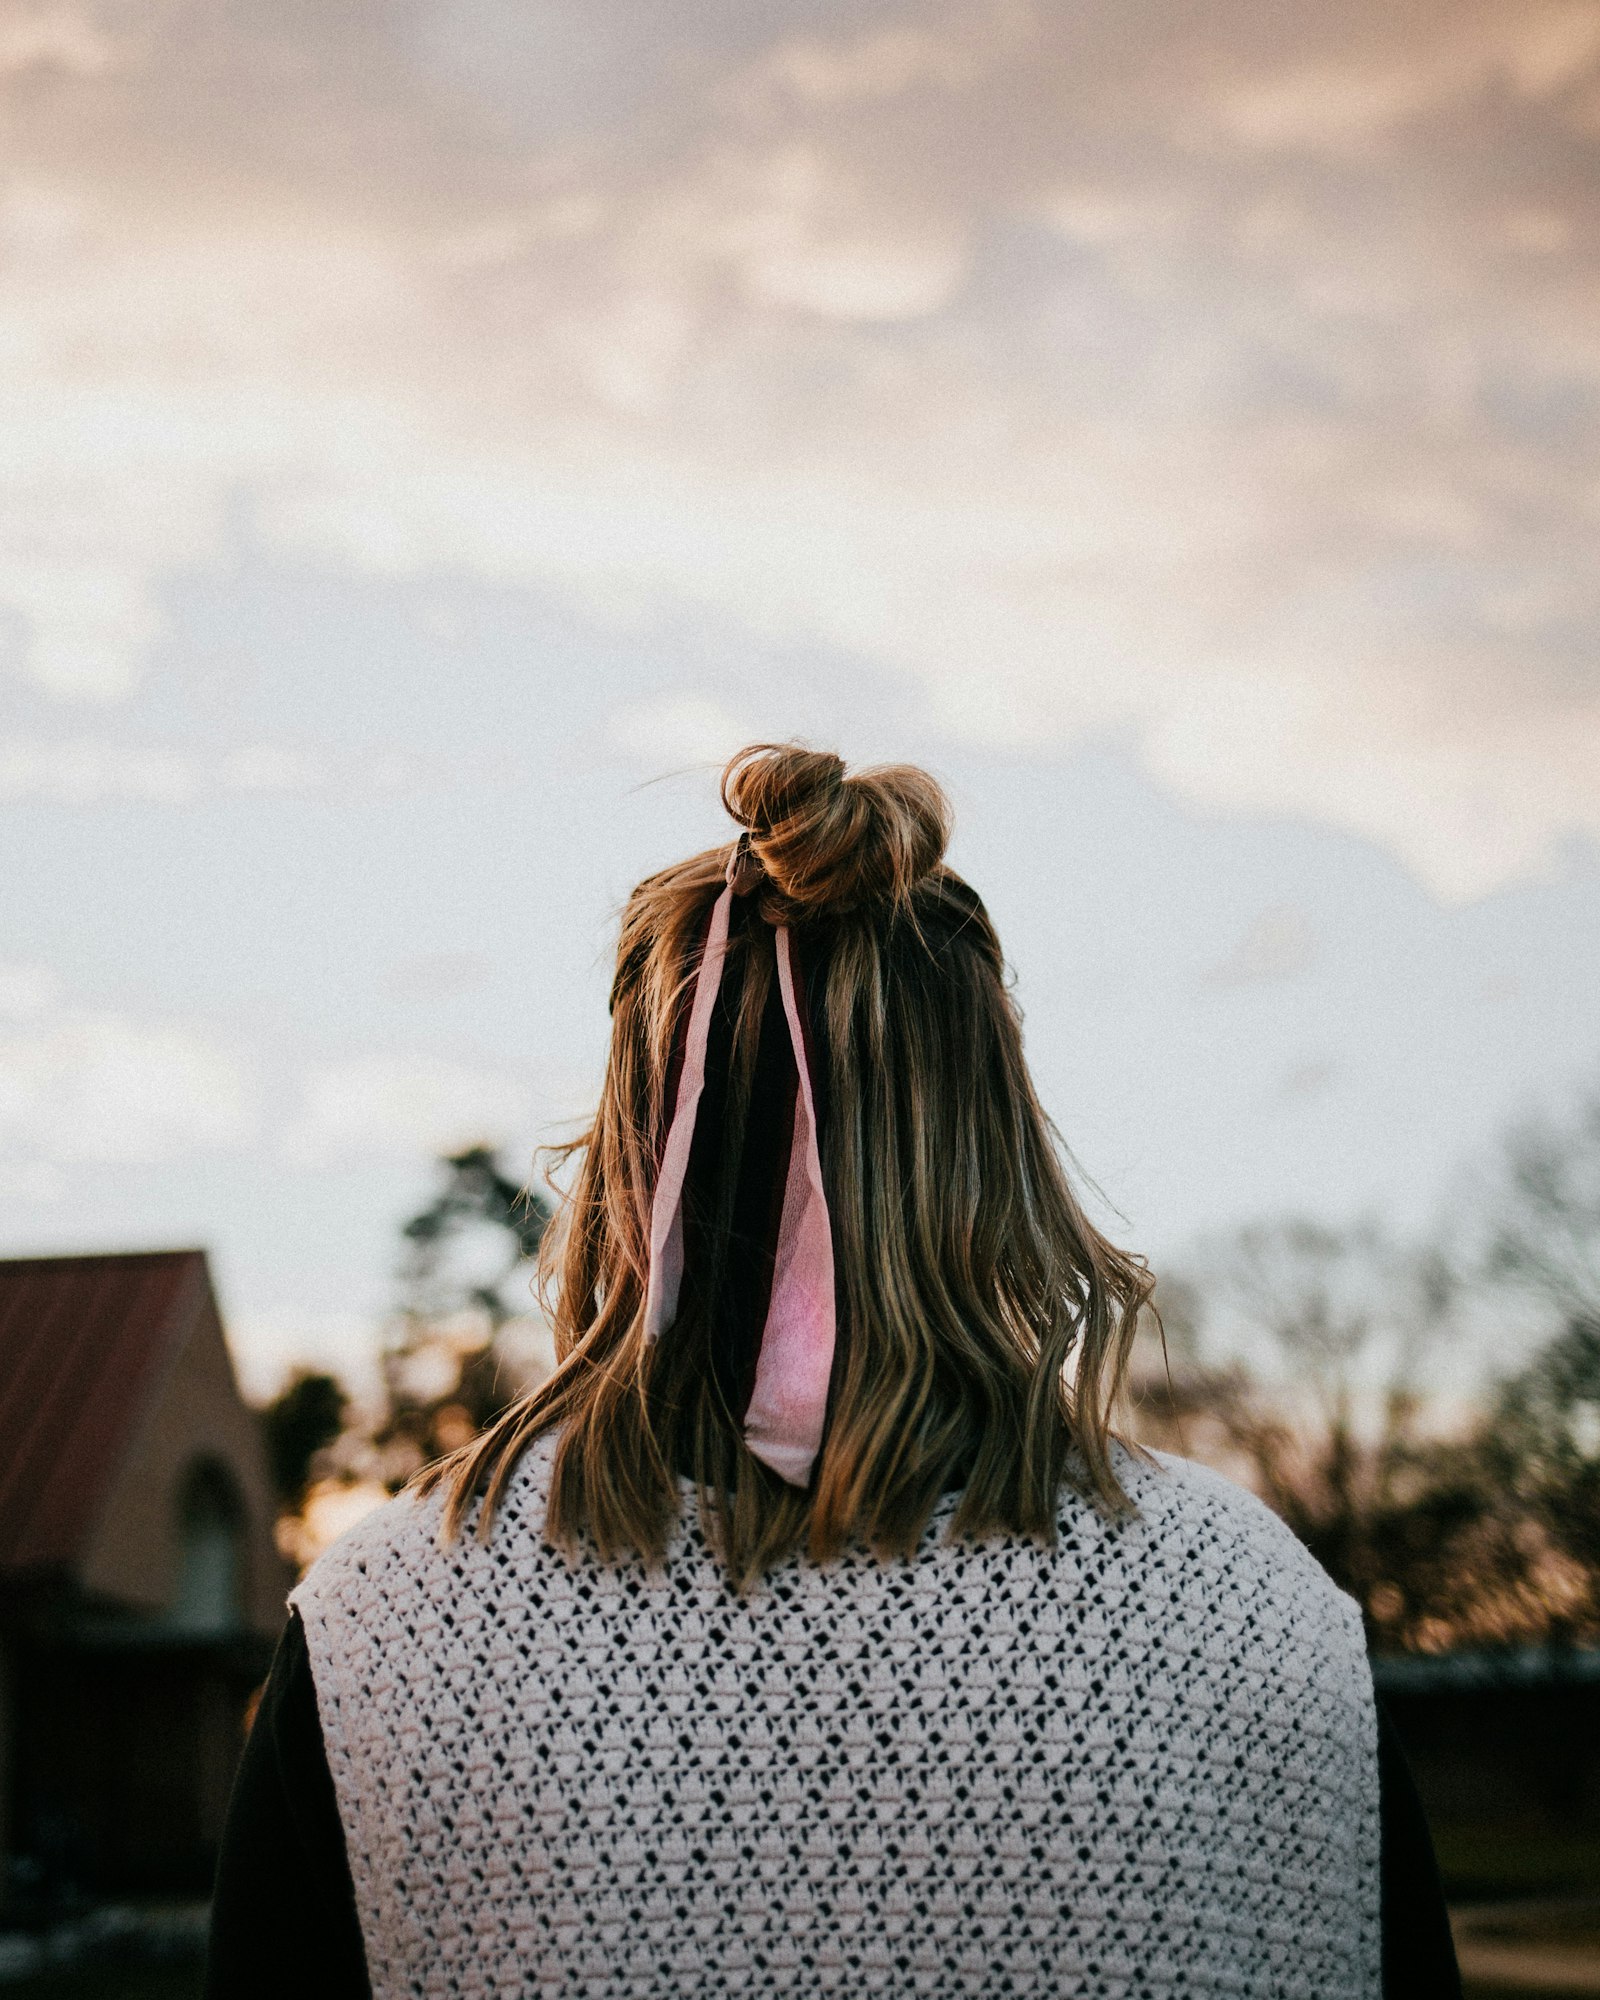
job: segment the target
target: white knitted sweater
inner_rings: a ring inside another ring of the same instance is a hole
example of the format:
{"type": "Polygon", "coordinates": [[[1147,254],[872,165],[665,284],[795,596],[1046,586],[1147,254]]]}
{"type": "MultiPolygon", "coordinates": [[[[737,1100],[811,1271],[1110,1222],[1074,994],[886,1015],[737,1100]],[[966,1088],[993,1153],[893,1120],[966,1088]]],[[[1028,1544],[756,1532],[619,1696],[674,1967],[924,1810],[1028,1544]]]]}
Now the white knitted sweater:
{"type": "Polygon", "coordinates": [[[371,1516],[319,1561],[293,1598],[303,1618],[376,2000],[582,1995],[598,2000],[787,1995],[1257,1996],[1270,2000],[1376,2000],[1380,1990],[1375,1715],[1358,1611],[1277,1520],[1249,1494],[1186,1460],[1116,1461],[1143,1517],[1113,1529],[1075,1496],[1063,1497],[1060,1545],[946,1543],[947,1501],[914,1561],[786,1565],[746,1602],[731,1596],[694,1523],[692,1498],[664,1572],[571,1563],[541,1540],[549,1441],[523,1459],[490,1543],[436,1548],[437,1502],[399,1501],[371,1516]]]}

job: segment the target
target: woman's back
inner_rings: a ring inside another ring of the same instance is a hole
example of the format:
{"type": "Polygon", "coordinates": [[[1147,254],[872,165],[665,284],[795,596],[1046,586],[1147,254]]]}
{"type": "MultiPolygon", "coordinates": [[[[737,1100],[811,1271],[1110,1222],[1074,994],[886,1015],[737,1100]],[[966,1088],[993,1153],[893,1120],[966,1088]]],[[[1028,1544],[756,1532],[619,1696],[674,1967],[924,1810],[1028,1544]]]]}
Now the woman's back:
{"type": "Polygon", "coordinates": [[[1115,1522],[1067,1490],[1056,1547],[1014,1537],[963,1545],[945,1536],[954,1499],[941,1502],[913,1558],[789,1559],[741,1598],[700,1532],[691,1491],[664,1566],[604,1563],[551,1548],[542,1531],[554,1440],[527,1449],[507,1487],[491,1539],[437,1544],[438,1500],[401,1499],[324,1556],[298,1591],[375,1997],[531,1993],[640,1996],[794,1993],[1374,1996],[1380,1991],[1375,1715],[1358,1611],[1260,1502],[1192,1463],[1116,1452],[1116,1472],[1139,1514],[1115,1522]]]}
{"type": "Polygon", "coordinates": [[[1109,1242],[1083,1209],[1029,1074],[1001,945],[979,895],[943,862],[949,810],[935,782],[909,766],[849,775],[836,757],[753,745],[723,777],[739,839],[646,879],[623,910],[601,1100],[542,1254],[559,1364],[550,1378],[315,1566],[266,1700],[224,1860],[210,1991],[225,2000],[299,1988],[303,1964],[344,1965],[351,1999],[500,2000],[532,1994],[696,2000],[745,1993],[1378,2000],[1458,1992],[1432,1861],[1376,1716],[1358,1609],[1259,1501],[1183,1460],[1141,1458],[1111,1424],[1152,1280],[1141,1259],[1109,1242]],[[272,1935],[297,1903],[327,1911],[327,1937],[272,1935]],[[306,1856],[306,1889],[259,1890],[279,1854],[306,1856]]]}

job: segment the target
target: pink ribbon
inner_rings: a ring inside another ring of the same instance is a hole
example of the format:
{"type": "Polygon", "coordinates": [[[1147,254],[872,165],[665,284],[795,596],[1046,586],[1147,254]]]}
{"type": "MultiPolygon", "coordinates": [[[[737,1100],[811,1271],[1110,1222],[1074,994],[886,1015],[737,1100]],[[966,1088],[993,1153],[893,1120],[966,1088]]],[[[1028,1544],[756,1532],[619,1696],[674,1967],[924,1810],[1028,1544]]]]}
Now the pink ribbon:
{"type": "MultiPolygon", "coordinates": [[[[833,1247],[820,1163],[815,1098],[802,1025],[789,928],[775,926],[778,980],[798,1075],[795,1112],[771,1289],[743,1436],[751,1453],[791,1485],[805,1487],[821,1443],[836,1335],[833,1247]]],[[[648,1339],[660,1339],[676,1312],[683,1272],[683,1196],[699,1103],[704,1087],[709,1032],[724,968],[736,874],[744,859],[741,847],[729,863],[728,883],[714,904],[692,999],[681,1072],[652,1202],[645,1330],[648,1339]]]]}

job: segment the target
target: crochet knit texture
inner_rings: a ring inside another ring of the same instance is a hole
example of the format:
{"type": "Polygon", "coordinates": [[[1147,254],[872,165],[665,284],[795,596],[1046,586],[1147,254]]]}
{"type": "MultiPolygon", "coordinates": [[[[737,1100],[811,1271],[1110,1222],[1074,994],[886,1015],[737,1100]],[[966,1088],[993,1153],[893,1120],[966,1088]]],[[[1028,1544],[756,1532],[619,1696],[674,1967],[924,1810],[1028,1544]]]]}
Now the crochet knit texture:
{"type": "Polygon", "coordinates": [[[1188,1461],[1115,1459],[1141,1517],[1112,1527],[1075,1495],[1063,1495],[1060,1544],[947,1542],[947,1499],[914,1560],[786,1564],[745,1602],[732,1596],[696,1525],[693,1495],[663,1571],[568,1560],[541,1539],[552,1444],[542,1440],[519,1465],[490,1542],[436,1547],[438,1501],[400,1500],[372,1515],[321,1559],[298,1591],[376,2000],[537,1996],[913,1995],[1250,1996],[1280,2000],[1376,2000],[1380,1990],[1375,1715],[1358,1611],[1278,1520],[1249,1494],[1188,1461]]]}

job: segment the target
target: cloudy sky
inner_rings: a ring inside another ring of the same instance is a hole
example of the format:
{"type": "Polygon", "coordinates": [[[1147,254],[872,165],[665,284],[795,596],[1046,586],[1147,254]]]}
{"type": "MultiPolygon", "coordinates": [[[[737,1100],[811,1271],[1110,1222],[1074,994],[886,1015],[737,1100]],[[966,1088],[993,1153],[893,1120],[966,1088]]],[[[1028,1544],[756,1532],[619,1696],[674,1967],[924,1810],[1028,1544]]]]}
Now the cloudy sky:
{"type": "Polygon", "coordinates": [[[637,875],[720,833],[711,767],[742,739],[779,735],[931,764],[958,801],[957,852],[1008,938],[1041,1087],[1128,1236],[1161,1259],[1228,1222],[1287,1209],[1425,1223],[1509,1116],[1562,1099],[1600,1063],[1600,9],[1594,0],[1341,0],[1293,11],[1254,0],[923,1],[545,0],[0,0],[0,1248],[207,1243],[252,1386],[300,1355],[356,1362],[388,1293],[394,1224],[426,1195],[433,1147],[483,1133],[524,1154],[583,1108],[603,1048],[606,957],[616,903],[637,875]]]}

